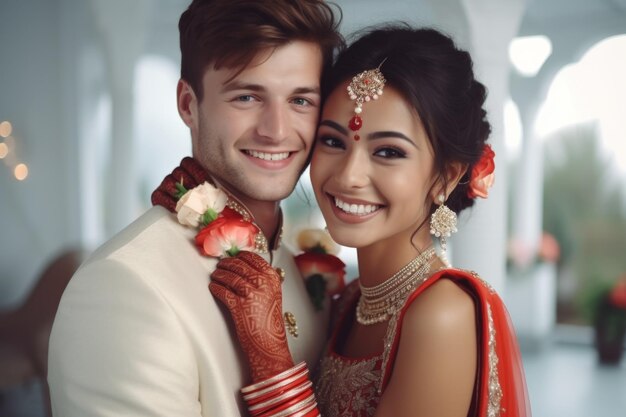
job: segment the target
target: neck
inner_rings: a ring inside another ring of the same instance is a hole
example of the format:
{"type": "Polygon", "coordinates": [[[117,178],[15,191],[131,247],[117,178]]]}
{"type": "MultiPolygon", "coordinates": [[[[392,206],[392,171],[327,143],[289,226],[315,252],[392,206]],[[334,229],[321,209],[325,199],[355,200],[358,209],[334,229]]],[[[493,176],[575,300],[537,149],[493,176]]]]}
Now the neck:
{"type": "Polygon", "coordinates": [[[266,238],[270,248],[274,247],[278,231],[280,220],[280,201],[263,201],[254,199],[240,193],[231,191],[231,189],[224,184],[221,184],[224,189],[239,201],[253,216],[255,224],[259,227],[266,238]]]}
{"type": "MultiPolygon", "coordinates": [[[[427,236],[420,239],[414,239],[414,247],[407,239],[406,244],[399,245],[397,244],[389,244],[381,242],[370,246],[357,249],[359,272],[359,280],[363,286],[370,287],[380,284],[390,278],[403,267],[429,248],[432,244],[430,238],[427,236]]],[[[437,268],[438,260],[432,265],[437,268]]]]}
{"type": "Polygon", "coordinates": [[[253,200],[246,201],[239,199],[251,213],[255,220],[255,222],[267,239],[270,248],[275,247],[275,241],[277,237],[280,220],[280,209],[279,202],[269,202],[253,200]]]}
{"type": "Polygon", "coordinates": [[[227,192],[248,210],[254,219],[254,223],[258,226],[266,238],[270,249],[275,247],[276,240],[280,223],[280,201],[264,201],[253,199],[246,195],[231,187],[227,182],[218,180],[219,176],[213,174],[209,172],[213,182],[227,192]]]}

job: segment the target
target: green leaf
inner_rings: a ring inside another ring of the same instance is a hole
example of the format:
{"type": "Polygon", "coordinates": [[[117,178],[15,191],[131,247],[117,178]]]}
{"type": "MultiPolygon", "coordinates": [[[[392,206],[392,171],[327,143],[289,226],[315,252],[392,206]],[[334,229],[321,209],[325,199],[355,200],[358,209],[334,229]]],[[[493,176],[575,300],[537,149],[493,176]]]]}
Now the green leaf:
{"type": "Polygon", "coordinates": [[[201,221],[204,226],[208,225],[210,223],[215,220],[218,216],[218,214],[214,209],[210,208],[203,214],[201,221]]]}
{"type": "Polygon", "coordinates": [[[176,198],[179,199],[185,194],[189,191],[183,186],[182,182],[176,182],[175,186],[177,191],[176,192],[176,198]]]}
{"type": "Polygon", "coordinates": [[[236,256],[240,251],[238,247],[237,246],[233,246],[228,250],[226,252],[227,254],[232,257],[236,256]]]}
{"type": "Polygon", "coordinates": [[[325,297],[326,289],[326,281],[321,274],[316,274],[309,277],[306,281],[306,287],[315,308],[319,311],[323,309],[323,305],[325,297]]]}

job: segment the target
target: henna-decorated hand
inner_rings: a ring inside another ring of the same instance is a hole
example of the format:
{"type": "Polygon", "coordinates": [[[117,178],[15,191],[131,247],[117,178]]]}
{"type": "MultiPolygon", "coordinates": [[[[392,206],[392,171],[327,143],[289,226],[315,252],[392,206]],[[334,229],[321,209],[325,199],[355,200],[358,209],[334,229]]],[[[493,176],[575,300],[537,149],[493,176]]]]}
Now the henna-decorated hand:
{"type": "Polygon", "coordinates": [[[226,306],[231,314],[242,349],[247,357],[254,382],[260,381],[282,372],[294,365],[287,343],[285,328],[282,313],[282,295],[280,278],[275,270],[262,257],[250,252],[242,251],[237,256],[221,259],[211,276],[212,281],[209,285],[210,292],[226,306]]]}

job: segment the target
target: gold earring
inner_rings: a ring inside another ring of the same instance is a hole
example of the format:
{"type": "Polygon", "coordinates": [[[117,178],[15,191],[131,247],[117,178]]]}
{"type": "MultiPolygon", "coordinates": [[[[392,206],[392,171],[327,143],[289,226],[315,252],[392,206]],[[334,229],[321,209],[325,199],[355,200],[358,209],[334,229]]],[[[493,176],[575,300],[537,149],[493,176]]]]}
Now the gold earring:
{"type": "Polygon", "coordinates": [[[442,261],[448,266],[450,266],[450,262],[448,261],[446,253],[447,249],[447,238],[451,236],[451,234],[457,232],[457,216],[455,212],[448,208],[445,204],[445,196],[441,193],[438,198],[440,205],[431,216],[430,225],[430,233],[440,239],[441,255],[442,261]]]}

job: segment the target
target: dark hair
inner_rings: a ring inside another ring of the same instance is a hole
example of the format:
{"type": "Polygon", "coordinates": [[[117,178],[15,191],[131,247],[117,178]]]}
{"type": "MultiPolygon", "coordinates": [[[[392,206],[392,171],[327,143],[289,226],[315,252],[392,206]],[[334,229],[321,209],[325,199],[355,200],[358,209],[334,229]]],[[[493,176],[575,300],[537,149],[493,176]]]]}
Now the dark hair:
{"type": "Polygon", "coordinates": [[[392,86],[415,108],[421,119],[435,154],[435,168],[445,182],[444,170],[450,162],[460,162],[468,165],[467,171],[447,200],[446,205],[457,213],[473,204],[474,200],[466,195],[472,167],[479,159],[491,130],[483,105],[486,98],[486,88],[474,78],[472,59],[468,53],[456,47],[451,38],[433,29],[414,29],[407,25],[397,24],[369,30],[339,55],[336,63],[323,84],[324,98],[337,87],[360,72],[376,68],[383,63],[380,69],[387,81],[387,86],[392,86]]]}
{"type": "Polygon", "coordinates": [[[336,16],[329,4],[321,0],[193,0],[185,12],[181,15],[179,23],[181,58],[181,78],[188,82],[200,101],[202,97],[202,76],[208,65],[212,63],[217,70],[223,67],[243,70],[260,51],[277,48],[295,40],[308,41],[319,44],[323,57],[325,71],[332,63],[334,51],[343,47],[344,41],[338,29],[341,18],[341,12],[336,16]]]}

